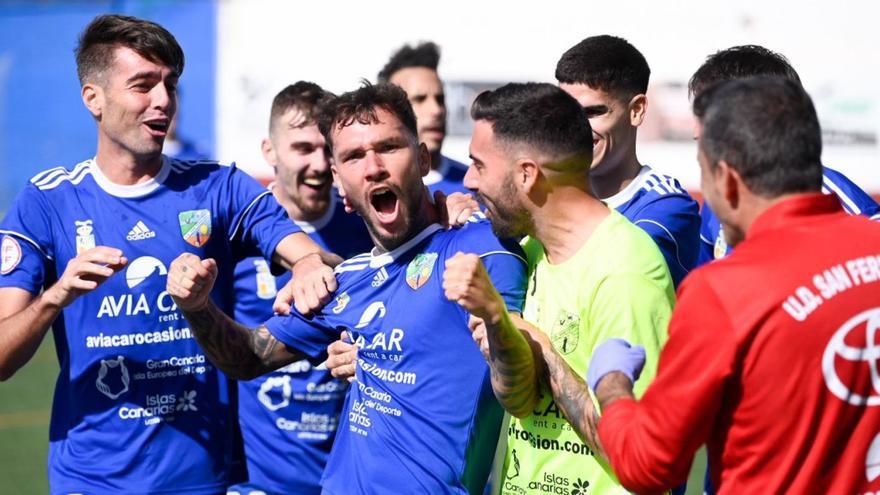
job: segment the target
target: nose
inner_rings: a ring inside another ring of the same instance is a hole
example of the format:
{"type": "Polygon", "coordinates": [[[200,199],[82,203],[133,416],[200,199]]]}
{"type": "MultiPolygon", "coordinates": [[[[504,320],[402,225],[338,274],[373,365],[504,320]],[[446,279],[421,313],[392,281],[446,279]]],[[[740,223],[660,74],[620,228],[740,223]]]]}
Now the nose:
{"type": "Polygon", "coordinates": [[[319,173],[326,173],[330,168],[330,156],[326,147],[322,146],[314,150],[309,158],[309,167],[319,173]]]}
{"type": "Polygon", "coordinates": [[[446,109],[444,104],[439,98],[435,97],[431,97],[426,100],[427,110],[432,117],[438,118],[444,115],[446,109]]]}
{"type": "Polygon", "coordinates": [[[463,183],[464,187],[476,193],[479,189],[479,184],[478,175],[473,164],[471,164],[468,168],[463,179],[463,183]]]}
{"type": "Polygon", "coordinates": [[[170,116],[173,112],[174,103],[176,102],[176,94],[165,85],[160,83],[155,85],[151,91],[152,101],[152,107],[158,109],[162,110],[165,114],[170,116]]]}
{"type": "Polygon", "coordinates": [[[365,177],[371,181],[378,181],[386,178],[388,174],[382,159],[380,155],[372,150],[366,152],[365,161],[365,177]]]}

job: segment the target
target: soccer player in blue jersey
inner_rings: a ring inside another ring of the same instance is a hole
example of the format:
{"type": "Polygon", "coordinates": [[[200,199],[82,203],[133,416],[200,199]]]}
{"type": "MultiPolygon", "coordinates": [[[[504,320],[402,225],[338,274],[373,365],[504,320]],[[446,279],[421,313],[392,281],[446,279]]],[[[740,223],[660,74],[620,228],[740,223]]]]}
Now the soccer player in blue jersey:
{"type": "Polygon", "coordinates": [[[407,94],[417,118],[419,140],[426,145],[431,156],[431,169],[423,180],[431,192],[441,191],[448,195],[455,192],[468,193],[462,182],[468,166],[441,154],[441,150],[446,134],[446,120],[447,112],[443,85],[437,73],[440,56],[439,48],[435,43],[425,42],[414,47],[406,45],[396,51],[378,75],[379,82],[388,82],[400,86],[407,94]]]}
{"type": "MultiPolygon", "coordinates": [[[[800,83],[800,77],[784,56],[759,45],[744,45],[732,47],[709,56],[689,80],[689,92],[691,97],[695,97],[706,89],[715,84],[733,79],[755,76],[778,76],[790,79],[800,83]]],[[[870,196],[843,174],[823,165],[823,178],[822,191],[826,194],[834,194],[839,198],[845,212],[855,215],[863,215],[875,220],[880,220],[880,205],[870,196]]],[[[722,257],[730,252],[730,247],[741,239],[731,237],[738,233],[723,232],[719,220],[705,203],[701,212],[702,219],[701,232],[700,264],[722,257]]]]}
{"type": "MultiPolygon", "coordinates": [[[[244,438],[249,484],[231,487],[229,493],[249,493],[255,490],[267,493],[320,494],[320,479],[332,445],[347,386],[334,379],[326,368],[312,366],[306,359],[291,364],[255,380],[239,382],[239,420],[244,438]]],[[[318,117],[334,96],[314,83],[299,81],[278,93],[272,103],[268,136],[262,143],[263,156],[275,172],[275,180],[269,187],[273,196],[296,224],[323,248],[347,258],[369,250],[373,245],[363,221],[356,215],[347,213],[332,186],[332,178],[325,140],[318,127],[318,117]]],[[[273,303],[277,290],[290,280],[289,272],[276,277],[271,274],[266,259],[250,256],[235,267],[235,320],[254,328],[273,316],[273,303]]]]}
{"type": "Polygon", "coordinates": [[[332,271],[321,262],[320,248],[296,227],[260,185],[234,167],[208,162],[180,162],[160,154],[176,105],[175,89],[184,67],[184,54],[173,36],[158,24],[130,17],[106,14],[95,18],[81,34],[76,57],[84,104],[97,122],[97,155],[69,169],[59,167],[37,174],[19,195],[0,226],[0,319],[0,378],[7,379],[31,358],[51,325],[60,365],[50,426],[49,475],[50,493],[155,493],[218,494],[227,488],[234,428],[228,381],[205,357],[176,305],[165,289],[169,264],[182,250],[218,260],[218,286],[211,296],[220,306],[231,310],[233,267],[241,253],[257,253],[294,269],[313,292],[296,303],[315,302],[336,286],[332,271]]]}
{"type": "Polygon", "coordinates": [[[699,246],[699,206],[675,178],[656,172],[638,160],[636,146],[637,131],[646,116],[648,102],[646,94],[651,71],[643,55],[624,39],[606,35],[586,38],[565,52],[557,63],[555,75],[561,89],[573,96],[584,108],[593,131],[594,150],[590,179],[596,195],[650,235],[661,249],[676,287],[696,264],[699,246]]]}
{"type": "Polygon", "coordinates": [[[479,494],[487,481],[503,413],[493,394],[488,366],[472,340],[468,312],[443,296],[442,275],[446,262],[460,252],[478,254],[505,307],[519,314],[524,297],[525,263],[517,244],[499,241],[481,213],[459,229],[445,230],[435,222],[437,217],[421,179],[430,170],[428,147],[418,144],[416,120],[405,93],[395,85],[379,83],[339,96],[321,127],[333,151],[333,173],[341,191],[366,222],[375,245],[374,251],[351,258],[336,268],[339,285],[335,301],[310,318],[299,313],[273,318],[254,330],[233,321],[206,297],[217,276],[217,262],[189,253],[180,256],[169,269],[168,289],[192,326],[193,332],[212,362],[231,375],[249,379],[303,358],[317,363],[326,358],[326,346],[337,339],[341,329],[350,332],[360,347],[356,385],[351,386],[331,454],[322,481],[323,494],[384,493],[479,494]]]}

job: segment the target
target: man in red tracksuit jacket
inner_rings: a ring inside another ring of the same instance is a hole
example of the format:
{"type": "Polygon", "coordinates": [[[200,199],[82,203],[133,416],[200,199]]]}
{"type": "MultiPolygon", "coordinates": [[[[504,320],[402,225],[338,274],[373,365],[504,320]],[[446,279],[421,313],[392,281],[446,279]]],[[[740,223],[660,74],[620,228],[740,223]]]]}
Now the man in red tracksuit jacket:
{"type": "Polygon", "coordinates": [[[694,102],[704,195],[737,246],[732,255],[698,269],[685,279],[669,329],[669,340],[661,352],[657,376],[639,402],[631,398],[631,378],[637,377],[643,352],[619,340],[610,340],[595,350],[587,377],[604,412],[598,426],[602,447],[623,486],[638,493],[655,492],[685,481],[694,452],[704,443],[708,445],[712,479],[719,493],[880,493],[880,226],[866,219],[847,215],[835,197],[821,194],[821,133],[811,99],[797,84],[772,77],[730,81],[701,94],[694,102]]]}

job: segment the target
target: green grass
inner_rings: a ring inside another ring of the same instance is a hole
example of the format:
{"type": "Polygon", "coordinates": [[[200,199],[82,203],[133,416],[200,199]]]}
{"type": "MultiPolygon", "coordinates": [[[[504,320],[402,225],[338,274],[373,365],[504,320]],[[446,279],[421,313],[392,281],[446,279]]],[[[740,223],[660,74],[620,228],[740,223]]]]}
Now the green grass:
{"type": "Polygon", "coordinates": [[[48,446],[48,433],[49,415],[58,367],[53,341],[50,333],[32,360],[9,380],[0,384],[0,479],[5,487],[14,487],[14,493],[23,495],[34,494],[44,494],[48,492],[46,461],[48,446]]]}

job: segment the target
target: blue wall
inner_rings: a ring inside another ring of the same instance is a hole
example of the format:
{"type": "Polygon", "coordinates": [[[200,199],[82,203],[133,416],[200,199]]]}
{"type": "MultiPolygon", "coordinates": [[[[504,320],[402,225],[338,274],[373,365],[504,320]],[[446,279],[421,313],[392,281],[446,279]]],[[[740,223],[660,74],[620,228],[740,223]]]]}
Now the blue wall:
{"type": "Polygon", "coordinates": [[[186,67],[180,83],[181,95],[179,134],[196,143],[199,148],[213,156],[214,148],[216,41],[216,6],[213,0],[119,0],[115,1],[79,1],[3,2],[0,6],[0,213],[4,212],[30,177],[41,170],[61,165],[71,166],[94,155],[96,148],[95,123],[82,104],[73,53],[79,33],[94,16],[103,13],[118,13],[145,18],[159,23],[173,33],[185,51],[186,67]]]}

